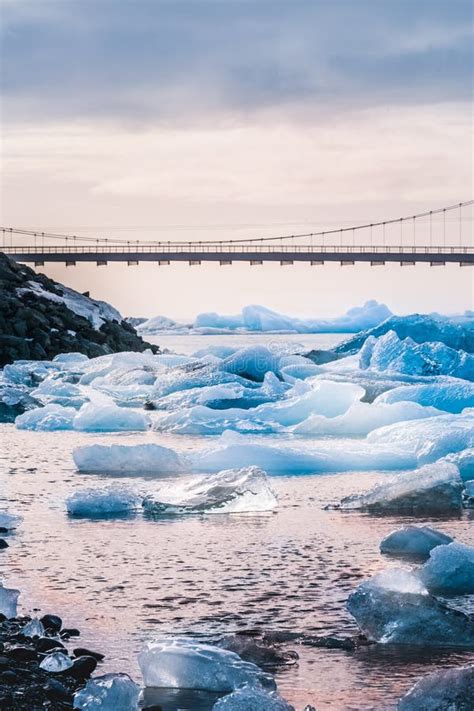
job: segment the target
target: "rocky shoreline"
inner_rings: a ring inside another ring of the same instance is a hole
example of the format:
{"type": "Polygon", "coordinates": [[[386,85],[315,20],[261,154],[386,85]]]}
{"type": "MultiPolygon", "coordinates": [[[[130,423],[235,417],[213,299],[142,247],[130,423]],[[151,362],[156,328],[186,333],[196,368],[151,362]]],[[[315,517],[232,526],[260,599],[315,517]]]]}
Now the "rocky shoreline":
{"type": "Polygon", "coordinates": [[[91,357],[124,351],[142,352],[148,349],[155,353],[160,351],[158,347],[148,343],[138,336],[133,326],[122,318],[120,313],[104,302],[91,299],[88,294],[81,294],[64,286],[24,265],[16,262],[0,252],[0,366],[19,360],[27,359],[38,360],[50,359],[61,353],[79,352],[91,357]]]}

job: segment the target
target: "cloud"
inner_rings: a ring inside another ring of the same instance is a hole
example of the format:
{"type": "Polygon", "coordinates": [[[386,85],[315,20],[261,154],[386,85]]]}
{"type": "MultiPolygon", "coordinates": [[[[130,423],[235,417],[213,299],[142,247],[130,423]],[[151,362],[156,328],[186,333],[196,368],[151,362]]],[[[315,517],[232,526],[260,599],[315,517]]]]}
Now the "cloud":
{"type": "Polygon", "coordinates": [[[470,2],[462,0],[447,4],[444,0],[339,0],[329,3],[324,0],[132,0],[67,0],[2,0],[4,121],[36,121],[92,117],[144,124],[169,121],[182,124],[221,120],[267,109],[278,109],[286,114],[301,105],[321,111],[394,103],[405,104],[461,100],[468,97],[472,80],[470,2]]]}

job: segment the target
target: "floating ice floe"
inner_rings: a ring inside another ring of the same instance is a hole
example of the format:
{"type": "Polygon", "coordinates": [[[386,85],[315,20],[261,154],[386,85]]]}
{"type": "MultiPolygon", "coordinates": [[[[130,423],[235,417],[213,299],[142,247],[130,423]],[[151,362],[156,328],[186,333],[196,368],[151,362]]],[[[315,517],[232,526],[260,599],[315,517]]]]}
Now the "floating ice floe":
{"type": "Polygon", "coordinates": [[[0,529],[8,530],[12,530],[16,528],[20,525],[23,520],[21,516],[2,511],[0,511],[0,529]]]}
{"type": "Polygon", "coordinates": [[[330,435],[339,436],[364,436],[374,430],[383,426],[404,421],[423,419],[443,414],[438,410],[432,407],[425,407],[414,402],[398,402],[394,404],[355,402],[344,414],[333,417],[327,417],[319,415],[312,415],[292,429],[295,434],[318,436],[330,435]]]}
{"type": "Polygon", "coordinates": [[[389,534],[381,541],[380,548],[381,552],[389,555],[419,562],[426,561],[429,557],[431,551],[436,547],[450,543],[454,540],[449,536],[441,532],[426,526],[407,525],[389,534]]]}
{"type": "Polygon", "coordinates": [[[275,689],[275,684],[271,676],[261,671],[255,664],[243,661],[237,654],[211,645],[200,643],[185,637],[165,638],[149,642],[144,646],[138,657],[139,664],[143,678],[146,687],[195,689],[217,692],[231,692],[245,685],[254,686],[262,685],[271,689],[275,689]]]}
{"type": "Polygon", "coordinates": [[[347,603],[347,609],[354,618],[364,635],[370,640],[381,643],[461,648],[474,648],[474,622],[471,617],[442,603],[430,595],[418,577],[411,571],[393,568],[385,571],[362,583],[350,596],[347,603]]]}
{"type": "Polygon", "coordinates": [[[114,405],[104,405],[102,406],[91,403],[83,406],[77,414],[73,422],[73,428],[80,431],[95,432],[146,431],[150,425],[150,419],[144,412],[118,406],[114,405]]]}
{"type": "Polygon", "coordinates": [[[138,707],[138,703],[140,691],[138,687],[127,674],[117,673],[111,673],[105,675],[92,678],[88,680],[85,686],[75,693],[74,698],[74,708],[84,711],[136,711],[138,707]]]}
{"type": "Polygon", "coordinates": [[[15,424],[18,429],[42,431],[68,430],[72,428],[73,421],[77,413],[75,409],[70,407],[66,407],[56,404],[49,404],[42,407],[27,411],[19,416],[15,419],[15,424]]]}
{"type": "Polygon", "coordinates": [[[212,711],[295,711],[293,706],[291,706],[275,692],[267,692],[265,689],[256,687],[246,687],[238,689],[232,693],[219,699],[213,706],[212,711]]]}
{"type": "Polygon", "coordinates": [[[404,373],[412,375],[432,376],[437,375],[449,375],[468,380],[474,380],[474,356],[461,350],[456,350],[438,342],[429,342],[418,344],[410,338],[400,339],[394,331],[390,331],[379,338],[370,337],[366,340],[359,354],[359,368],[364,369],[369,368],[373,370],[392,373],[404,373]]]}
{"type": "Polygon", "coordinates": [[[400,699],[397,707],[398,711],[469,711],[474,708],[474,664],[460,667],[440,670],[423,677],[400,699]]]}
{"type": "Polygon", "coordinates": [[[123,487],[113,486],[101,489],[88,489],[77,491],[69,497],[66,502],[67,510],[71,516],[84,517],[98,517],[129,513],[135,510],[139,504],[139,499],[137,495],[130,490],[123,487]]]}
{"type": "Polygon", "coordinates": [[[16,617],[17,613],[17,604],[20,593],[20,591],[15,589],[5,588],[0,583],[0,614],[4,615],[8,618],[16,617]]]}
{"type": "Polygon", "coordinates": [[[182,472],[187,469],[187,461],[173,450],[159,445],[151,444],[125,445],[89,445],[78,447],[73,450],[73,457],[76,467],[80,471],[95,473],[140,474],[173,474],[182,472]]]}
{"type": "Polygon", "coordinates": [[[171,487],[165,487],[156,494],[146,497],[143,502],[143,506],[146,512],[157,515],[205,514],[220,514],[258,512],[270,511],[276,507],[278,502],[275,494],[264,471],[255,466],[236,470],[228,470],[202,477],[197,477],[182,483],[177,483],[171,487]]]}
{"type": "Polygon", "coordinates": [[[37,386],[40,382],[52,372],[57,371],[59,368],[50,361],[40,361],[18,360],[11,364],[5,365],[2,372],[2,377],[5,381],[13,384],[24,385],[30,388],[37,386]]]}
{"type": "Polygon", "coordinates": [[[52,673],[60,673],[69,669],[73,666],[73,662],[69,656],[65,652],[57,651],[46,656],[39,665],[42,670],[52,673]]]}
{"type": "Polygon", "coordinates": [[[474,594],[474,548],[458,542],[452,542],[446,545],[442,545],[433,549],[428,560],[417,572],[420,579],[431,593],[446,596],[452,596],[468,594],[474,594]]]}
{"type": "Polygon", "coordinates": [[[462,507],[462,497],[463,487],[458,468],[453,464],[441,461],[434,464],[426,465],[415,471],[400,473],[375,487],[367,493],[345,497],[341,502],[340,506],[341,510],[361,510],[380,513],[403,512],[415,514],[460,511],[462,507]]]}
{"type": "Polygon", "coordinates": [[[465,380],[452,378],[439,378],[438,382],[397,387],[381,394],[376,400],[374,404],[384,403],[393,404],[402,401],[412,401],[424,406],[431,406],[437,409],[457,414],[466,408],[474,408],[474,383],[465,380]]]}
{"type": "Polygon", "coordinates": [[[45,633],[45,629],[41,621],[36,617],[35,617],[22,627],[21,632],[24,636],[31,637],[42,637],[45,633]]]}

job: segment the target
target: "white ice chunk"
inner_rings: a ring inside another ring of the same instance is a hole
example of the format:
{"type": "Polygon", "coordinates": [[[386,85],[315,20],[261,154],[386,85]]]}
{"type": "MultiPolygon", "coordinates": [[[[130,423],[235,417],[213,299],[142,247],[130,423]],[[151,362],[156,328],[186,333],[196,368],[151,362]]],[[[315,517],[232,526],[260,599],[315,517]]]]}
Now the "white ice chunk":
{"type": "Polygon", "coordinates": [[[143,431],[147,430],[150,424],[150,419],[144,412],[112,405],[108,406],[100,406],[90,403],[82,407],[75,418],[73,424],[73,428],[80,431],[97,432],[143,431]]]}
{"type": "Polygon", "coordinates": [[[474,648],[474,621],[468,616],[441,603],[429,594],[417,576],[413,572],[400,569],[390,569],[364,582],[350,595],[347,605],[348,610],[354,617],[364,635],[370,640],[382,643],[443,647],[474,648]]]}
{"type": "Polygon", "coordinates": [[[72,429],[72,423],[77,413],[74,408],[66,407],[56,404],[49,404],[43,407],[30,410],[18,416],[15,420],[15,426],[19,429],[42,431],[68,430],[72,429]]]}
{"type": "Polygon", "coordinates": [[[53,652],[44,658],[39,665],[41,669],[48,672],[55,673],[59,673],[65,671],[73,666],[73,661],[65,653],[57,651],[58,652],[53,652]]]}
{"type": "Polygon", "coordinates": [[[138,659],[144,682],[146,687],[195,689],[217,692],[231,692],[246,684],[252,686],[263,684],[271,688],[276,688],[271,676],[261,671],[254,663],[244,661],[235,653],[211,645],[200,643],[185,637],[165,638],[149,642],[145,645],[139,655],[138,659]]]}
{"type": "Polygon", "coordinates": [[[86,363],[89,359],[85,354],[77,352],[71,352],[59,354],[53,358],[53,362],[62,365],[60,366],[69,365],[80,365],[86,363]]]}
{"type": "Polygon", "coordinates": [[[171,449],[155,444],[129,445],[93,445],[77,447],[73,452],[73,458],[77,469],[81,471],[101,473],[156,474],[170,474],[184,472],[188,466],[186,460],[171,449]]]}
{"type": "Polygon", "coordinates": [[[165,487],[156,494],[146,497],[143,503],[145,511],[154,514],[220,514],[258,512],[270,511],[277,506],[277,498],[265,472],[257,467],[249,467],[243,469],[225,470],[216,474],[199,477],[177,484],[172,487],[165,487]]]}
{"type": "Polygon", "coordinates": [[[30,393],[32,397],[44,404],[58,404],[67,407],[79,408],[87,401],[87,397],[81,388],[58,377],[58,374],[53,374],[41,382],[39,386],[30,393]]]}
{"type": "Polygon", "coordinates": [[[446,461],[454,463],[459,469],[462,480],[466,482],[474,478],[474,448],[470,447],[461,451],[451,454],[446,457],[446,461]]]}
{"type": "Polygon", "coordinates": [[[270,371],[276,373],[279,371],[279,356],[271,352],[267,347],[260,345],[244,348],[238,351],[221,362],[220,367],[225,372],[258,381],[262,381],[266,373],[270,371]]]}
{"type": "Polygon", "coordinates": [[[0,511],[0,529],[4,529],[11,530],[16,528],[20,525],[23,520],[21,516],[2,511],[0,511]]]}
{"type": "Polygon", "coordinates": [[[446,545],[438,546],[431,551],[429,559],[418,571],[419,577],[430,592],[447,596],[451,596],[467,594],[474,594],[474,548],[458,542],[453,542],[446,545]]]}
{"type": "Polygon", "coordinates": [[[105,675],[92,678],[88,680],[85,686],[75,693],[74,698],[74,708],[84,711],[136,711],[138,707],[138,702],[140,691],[138,687],[127,674],[117,673],[111,673],[105,675]]]}
{"type": "Polygon", "coordinates": [[[460,413],[463,409],[474,406],[474,383],[465,380],[450,378],[440,378],[438,382],[432,383],[402,386],[395,388],[383,393],[376,399],[375,403],[396,403],[402,401],[413,401],[425,406],[431,406],[452,413],[460,413]]]}
{"type": "Polygon", "coordinates": [[[17,604],[20,591],[15,589],[11,589],[0,586],[0,613],[4,615],[8,618],[16,617],[17,613],[17,604]]]}
{"type": "Polygon", "coordinates": [[[45,629],[43,625],[39,619],[35,617],[28,622],[21,630],[21,632],[24,636],[33,637],[42,637],[45,633],[45,629]]]}
{"type": "Polygon", "coordinates": [[[378,512],[403,511],[410,513],[437,512],[447,512],[460,510],[462,506],[462,495],[463,487],[458,469],[455,465],[442,461],[434,464],[426,465],[415,471],[400,473],[363,494],[349,496],[341,500],[341,510],[362,510],[378,512]]]}
{"type": "Polygon", "coordinates": [[[373,430],[383,426],[403,421],[422,419],[442,414],[441,412],[431,407],[424,407],[414,402],[399,402],[395,404],[356,402],[342,415],[330,418],[318,415],[311,415],[305,420],[294,427],[293,432],[296,434],[318,436],[330,435],[343,436],[364,436],[373,430]]]}
{"type": "Polygon", "coordinates": [[[407,525],[389,534],[381,541],[380,548],[381,552],[393,556],[415,561],[425,561],[429,558],[431,550],[437,546],[448,544],[454,540],[451,537],[437,530],[424,526],[407,525]]]}
{"type": "Polygon", "coordinates": [[[137,495],[127,488],[116,486],[111,486],[103,489],[88,489],[77,491],[67,499],[66,504],[68,513],[73,516],[84,517],[97,517],[128,513],[136,509],[139,502],[137,495]]]}
{"type": "Polygon", "coordinates": [[[275,692],[267,692],[263,688],[253,687],[246,687],[238,689],[232,693],[219,699],[213,706],[212,711],[295,711],[293,706],[291,706],[275,692]]]}

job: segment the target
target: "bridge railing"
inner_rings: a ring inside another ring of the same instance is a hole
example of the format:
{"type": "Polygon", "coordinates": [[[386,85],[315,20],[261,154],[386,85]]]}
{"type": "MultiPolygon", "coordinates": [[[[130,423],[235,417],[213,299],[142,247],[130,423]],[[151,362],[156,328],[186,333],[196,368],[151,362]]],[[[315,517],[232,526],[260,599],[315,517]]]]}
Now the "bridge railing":
{"type": "Polygon", "coordinates": [[[86,246],[80,245],[48,246],[29,245],[0,247],[0,251],[17,256],[22,255],[38,255],[59,254],[64,255],[91,254],[210,254],[222,253],[231,254],[255,253],[264,254],[274,253],[297,254],[410,254],[431,254],[435,255],[446,254],[474,254],[474,247],[470,246],[410,245],[272,245],[231,245],[227,244],[203,245],[196,243],[178,245],[171,243],[162,243],[151,245],[131,245],[122,246],[106,245],[86,246]]]}

